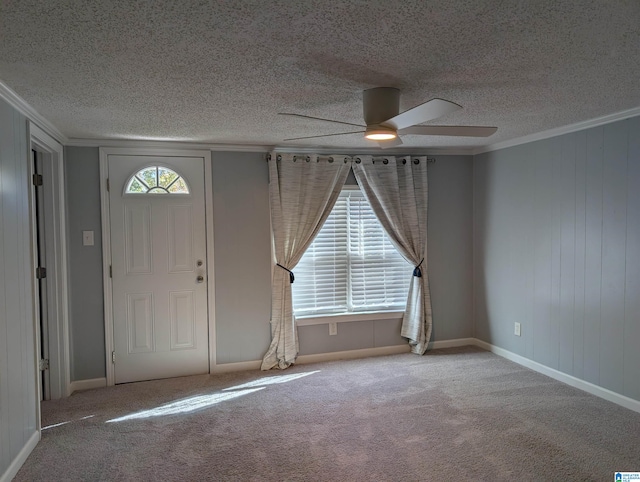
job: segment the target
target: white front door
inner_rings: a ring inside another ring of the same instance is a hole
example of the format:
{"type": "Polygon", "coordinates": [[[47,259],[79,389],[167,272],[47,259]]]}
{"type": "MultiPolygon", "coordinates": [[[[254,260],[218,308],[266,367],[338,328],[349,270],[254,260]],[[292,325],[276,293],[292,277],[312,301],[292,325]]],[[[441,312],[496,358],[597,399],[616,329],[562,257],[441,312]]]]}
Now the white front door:
{"type": "Polygon", "coordinates": [[[208,344],[206,231],[205,226],[204,164],[203,158],[108,155],[108,163],[111,239],[115,383],[120,383],[206,373],[209,369],[208,344]]]}

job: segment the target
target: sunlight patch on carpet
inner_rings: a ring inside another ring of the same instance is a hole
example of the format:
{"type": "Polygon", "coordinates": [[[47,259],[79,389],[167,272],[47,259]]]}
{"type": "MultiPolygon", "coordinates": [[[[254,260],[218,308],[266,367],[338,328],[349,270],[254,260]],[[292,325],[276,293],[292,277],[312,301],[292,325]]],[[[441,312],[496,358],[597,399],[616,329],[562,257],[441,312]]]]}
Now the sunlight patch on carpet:
{"type": "Polygon", "coordinates": [[[156,408],[143,411],[109,420],[105,423],[120,422],[130,420],[187,413],[206,408],[227,400],[235,398],[255,392],[263,389],[264,387],[249,389],[226,393],[221,393],[191,397],[181,400],[160,406],[156,408]]]}
{"type": "Polygon", "coordinates": [[[72,421],[64,421],[66,422],[62,422],[46,426],[41,428],[41,431],[45,431],[46,430],[64,425],[65,425],[71,422],[72,421]]]}
{"type": "MultiPolygon", "coordinates": [[[[57,427],[73,422],[74,420],[70,420],[68,421],[62,422],[46,426],[41,428],[41,432],[42,431],[57,427]]],[[[81,418],[75,421],[80,421],[88,419],[93,417],[96,415],[90,415],[81,418]]]]}
{"type": "Polygon", "coordinates": [[[289,382],[295,380],[320,372],[320,370],[316,370],[314,371],[296,374],[283,375],[267,377],[235,386],[224,389],[224,391],[242,389],[246,388],[278,384],[289,382]]]}

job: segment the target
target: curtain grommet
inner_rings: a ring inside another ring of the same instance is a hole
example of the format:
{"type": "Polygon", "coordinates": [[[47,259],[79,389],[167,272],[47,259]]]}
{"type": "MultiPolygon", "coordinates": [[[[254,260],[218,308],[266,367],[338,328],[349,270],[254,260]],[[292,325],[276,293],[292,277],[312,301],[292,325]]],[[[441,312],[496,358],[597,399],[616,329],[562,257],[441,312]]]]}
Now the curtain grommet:
{"type": "Polygon", "coordinates": [[[403,159],[402,162],[403,165],[406,165],[406,161],[407,163],[406,159],[403,159]]]}
{"type": "Polygon", "coordinates": [[[389,162],[389,160],[385,158],[383,161],[383,164],[387,165],[389,162]]]}
{"type": "Polygon", "coordinates": [[[356,164],[360,164],[361,163],[361,159],[360,158],[356,158],[356,161],[355,159],[356,164]]]}
{"type": "Polygon", "coordinates": [[[417,165],[420,163],[420,160],[418,159],[414,159],[413,162],[416,166],[417,165]]]}
{"type": "Polygon", "coordinates": [[[281,155],[277,155],[277,161],[281,161],[282,160],[282,156],[281,155]]]}

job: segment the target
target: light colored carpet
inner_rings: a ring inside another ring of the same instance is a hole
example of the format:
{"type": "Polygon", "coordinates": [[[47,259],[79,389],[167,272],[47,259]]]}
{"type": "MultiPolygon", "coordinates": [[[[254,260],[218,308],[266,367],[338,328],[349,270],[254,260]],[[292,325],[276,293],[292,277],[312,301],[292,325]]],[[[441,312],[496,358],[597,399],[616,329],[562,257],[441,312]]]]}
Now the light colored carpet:
{"type": "Polygon", "coordinates": [[[462,480],[485,481],[515,480],[568,481],[579,480],[610,481],[615,471],[640,471],[640,414],[577,390],[475,347],[434,350],[423,356],[403,355],[295,366],[285,371],[247,372],[208,377],[200,376],[130,384],[78,393],[65,400],[42,403],[43,438],[14,480],[23,481],[52,480],[228,480],[425,481],[462,480]],[[155,409],[164,411],[145,418],[122,418],[155,409]]]}

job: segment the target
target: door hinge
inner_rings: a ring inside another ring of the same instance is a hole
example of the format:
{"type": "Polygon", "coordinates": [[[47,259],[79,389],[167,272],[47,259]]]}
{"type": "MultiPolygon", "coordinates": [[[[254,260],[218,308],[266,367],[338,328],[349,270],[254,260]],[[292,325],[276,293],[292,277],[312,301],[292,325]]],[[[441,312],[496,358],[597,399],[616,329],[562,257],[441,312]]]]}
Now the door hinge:
{"type": "Polygon", "coordinates": [[[33,174],[33,185],[36,186],[42,186],[43,184],[43,176],[40,174],[33,174]]]}
{"type": "Polygon", "coordinates": [[[115,351],[112,351],[112,355],[111,360],[112,358],[112,364],[115,364],[116,356],[116,355],[115,351]]]}
{"type": "Polygon", "coordinates": [[[49,369],[49,359],[40,359],[39,362],[39,369],[40,371],[44,371],[49,369]]]}
{"type": "Polygon", "coordinates": [[[40,267],[36,268],[36,278],[38,279],[42,279],[46,278],[46,268],[44,267],[40,267]]]}
{"type": "Polygon", "coordinates": [[[110,190],[110,181],[108,177],[106,180],[106,188],[109,193],[110,190]]]}

